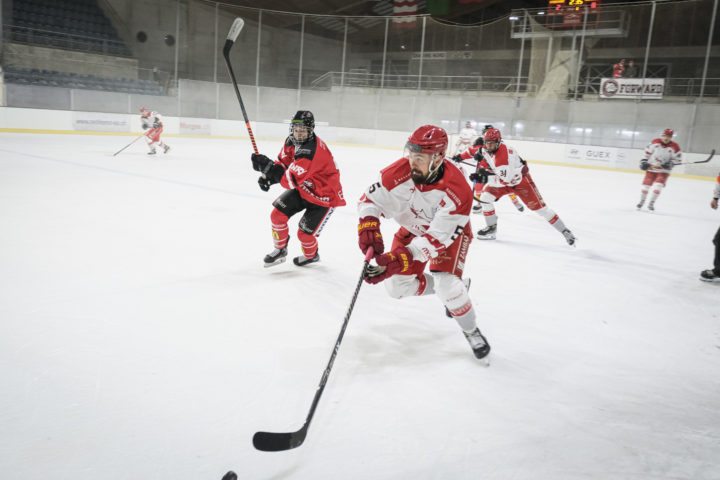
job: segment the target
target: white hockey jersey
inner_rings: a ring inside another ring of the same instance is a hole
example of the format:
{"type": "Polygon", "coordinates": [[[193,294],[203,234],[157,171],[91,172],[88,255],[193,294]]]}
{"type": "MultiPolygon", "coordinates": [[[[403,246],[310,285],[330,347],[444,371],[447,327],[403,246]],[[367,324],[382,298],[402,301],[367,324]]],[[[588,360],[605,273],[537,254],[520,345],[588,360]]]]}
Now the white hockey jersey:
{"type": "Polygon", "coordinates": [[[663,144],[661,138],[656,138],[645,148],[644,159],[647,159],[650,165],[648,171],[657,172],[670,172],[675,165],[681,163],[682,159],[682,154],[677,143],[672,141],[667,144],[663,144]],[[665,168],[661,166],[668,162],[672,162],[670,168],[665,168]]]}
{"type": "Polygon", "coordinates": [[[471,127],[467,127],[460,130],[458,138],[459,143],[465,143],[470,144],[478,135],[477,131],[471,127]]]}
{"type": "Polygon", "coordinates": [[[497,150],[493,153],[488,152],[485,148],[481,148],[482,159],[479,163],[479,166],[495,173],[489,177],[488,185],[492,187],[517,186],[521,181],[523,177],[528,171],[528,167],[518,154],[517,150],[503,143],[501,143],[497,150]]]}
{"type": "Polygon", "coordinates": [[[360,217],[370,216],[392,218],[416,236],[407,247],[415,260],[424,262],[436,257],[451,245],[469,222],[473,198],[472,191],[463,174],[451,161],[444,159],[442,177],[431,185],[415,184],[411,178],[411,169],[407,158],[401,158],[381,171],[379,181],[367,188],[359,200],[358,211],[360,217]]]}

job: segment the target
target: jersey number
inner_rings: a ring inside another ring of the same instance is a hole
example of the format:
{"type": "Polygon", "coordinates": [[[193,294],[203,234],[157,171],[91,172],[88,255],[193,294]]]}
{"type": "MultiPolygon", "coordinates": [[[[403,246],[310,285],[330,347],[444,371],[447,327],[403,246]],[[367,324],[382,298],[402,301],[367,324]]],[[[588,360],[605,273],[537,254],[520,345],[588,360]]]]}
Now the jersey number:
{"type": "Polygon", "coordinates": [[[368,193],[373,193],[377,188],[381,188],[381,186],[380,182],[376,182],[376,183],[370,186],[368,190],[368,193]]]}
{"type": "Polygon", "coordinates": [[[451,238],[452,241],[456,240],[463,232],[464,228],[464,226],[462,226],[458,225],[455,230],[451,238]]]}

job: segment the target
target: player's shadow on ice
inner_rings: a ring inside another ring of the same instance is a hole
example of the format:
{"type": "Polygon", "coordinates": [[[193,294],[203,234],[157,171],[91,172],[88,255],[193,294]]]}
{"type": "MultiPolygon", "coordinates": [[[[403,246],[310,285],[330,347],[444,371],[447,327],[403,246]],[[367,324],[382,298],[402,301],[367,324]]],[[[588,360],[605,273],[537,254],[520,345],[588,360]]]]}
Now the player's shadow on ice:
{"type": "Polygon", "coordinates": [[[414,368],[422,364],[431,364],[443,359],[464,357],[473,358],[471,350],[458,327],[452,320],[447,318],[448,322],[453,322],[450,329],[445,326],[429,327],[421,325],[413,325],[411,320],[398,319],[398,323],[389,324],[373,331],[353,332],[352,346],[357,352],[357,357],[360,363],[359,370],[372,374],[387,368],[394,369],[406,365],[414,368]]]}

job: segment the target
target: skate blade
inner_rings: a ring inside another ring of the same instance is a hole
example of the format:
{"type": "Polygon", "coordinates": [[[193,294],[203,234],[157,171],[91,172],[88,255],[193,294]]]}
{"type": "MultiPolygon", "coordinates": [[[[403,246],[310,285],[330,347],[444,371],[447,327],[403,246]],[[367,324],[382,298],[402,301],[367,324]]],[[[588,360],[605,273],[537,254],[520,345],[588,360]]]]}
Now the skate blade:
{"type": "Polygon", "coordinates": [[[285,262],[286,261],[286,257],[281,257],[283,258],[278,259],[273,262],[269,263],[264,263],[264,267],[267,268],[278,265],[285,262]]]}

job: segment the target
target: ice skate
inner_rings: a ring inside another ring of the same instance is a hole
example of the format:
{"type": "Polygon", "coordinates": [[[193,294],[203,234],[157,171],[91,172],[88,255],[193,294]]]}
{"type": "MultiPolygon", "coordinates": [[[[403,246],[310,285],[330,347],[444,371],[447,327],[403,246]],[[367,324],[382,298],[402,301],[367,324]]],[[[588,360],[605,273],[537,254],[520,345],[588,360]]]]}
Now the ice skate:
{"type": "Polygon", "coordinates": [[[477,231],[476,238],[483,240],[491,240],[496,239],[497,224],[491,225],[477,231]]]}
{"type": "Polygon", "coordinates": [[[720,282],[720,274],[716,274],[714,269],[709,269],[701,272],[699,278],[701,281],[714,283],[715,282],[720,282]]]}
{"type": "Polygon", "coordinates": [[[166,153],[170,150],[170,146],[166,144],[162,146],[164,147],[163,148],[164,152],[162,153],[166,153]]]}
{"type": "MultiPolygon", "coordinates": [[[[463,282],[465,285],[467,291],[469,291],[469,290],[471,283],[471,279],[469,278],[467,278],[463,280],[463,282]]],[[[453,318],[448,308],[446,306],[445,308],[445,313],[448,318],[453,318]]]]}
{"type": "Polygon", "coordinates": [[[642,200],[636,205],[636,209],[640,210],[640,208],[641,210],[644,204],[644,200],[642,200]]]}
{"type": "Polygon", "coordinates": [[[648,203],[648,210],[653,211],[654,211],[654,200],[648,203]]]}
{"type": "Polygon", "coordinates": [[[572,232],[568,229],[566,229],[561,232],[569,245],[574,246],[576,239],[572,232]]]}
{"type": "Polygon", "coordinates": [[[304,255],[295,257],[292,262],[297,266],[304,266],[310,264],[315,263],[320,261],[319,253],[316,253],[314,257],[310,258],[305,257],[304,255]]]}
{"type": "Polygon", "coordinates": [[[280,249],[275,249],[270,253],[264,257],[264,267],[269,267],[277,265],[281,263],[285,262],[287,255],[287,247],[280,249]]]}
{"type": "Polygon", "coordinates": [[[157,153],[155,148],[152,148],[148,153],[148,155],[155,155],[157,153]]]}
{"type": "Polygon", "coordinates": [[[474,328],[476,329],[469,333],[464,331],[463,332],[464,335],[471,347],[476,358],[481,359],[485,358],[490,352],[491,348],[487,340],[482,334],[478,328],[474,328]]]}

